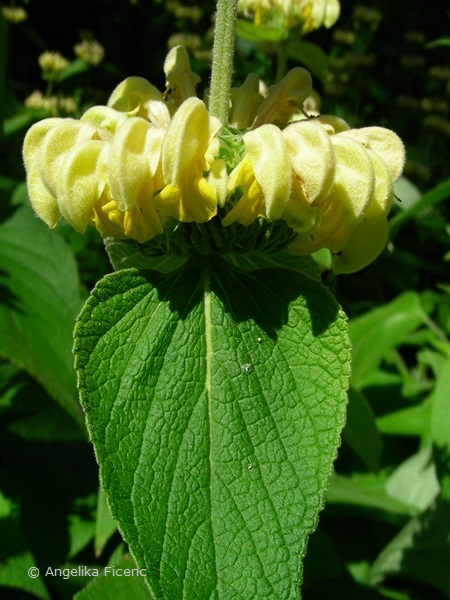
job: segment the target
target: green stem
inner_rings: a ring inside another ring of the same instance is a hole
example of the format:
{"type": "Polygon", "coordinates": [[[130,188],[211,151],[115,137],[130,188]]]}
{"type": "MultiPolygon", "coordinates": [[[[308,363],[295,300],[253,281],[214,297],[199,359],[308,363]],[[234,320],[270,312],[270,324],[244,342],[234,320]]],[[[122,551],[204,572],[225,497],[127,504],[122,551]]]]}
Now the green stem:
{"type": "Polygon", "coordinates": [[[218,0],[217,5],[212,64],[209,106],[209,112],[220,119],[223,124],[227,124],[229,108],[229,100],[233,69],[233,63],[235,39],[235,31],[237,8],[237,0],[218,0]]]}

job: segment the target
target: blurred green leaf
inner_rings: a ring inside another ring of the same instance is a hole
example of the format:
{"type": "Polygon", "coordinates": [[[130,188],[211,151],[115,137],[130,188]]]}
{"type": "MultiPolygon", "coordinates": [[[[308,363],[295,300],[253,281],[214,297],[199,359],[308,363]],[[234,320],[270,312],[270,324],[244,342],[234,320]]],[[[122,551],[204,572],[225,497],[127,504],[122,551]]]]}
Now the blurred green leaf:
{"type": "Polygon", "coordinates": [[[404,211],[398,213],[390,219],[389,223],[391,239],[395,237],[403,226],[411,219],[420,215],[420,213],[441,202],[442,202],[450,197],[450,179],[441,182],[433,188],[424,194],[420,200],[414,203],[404,211]]]}
{"type": "Polygon", "coordinates": [[[432,401],[429,399],[419,404],[400,410],[388,413],[377,418],[376,423],[380,432],[385,434],[415,436],[423,436],[430,433],[430,422],[432,410],[432,401]]]}
{"type": "Polygon", "coordinates": [[[281,27],[277,27],[265,25],[257,25],[252,22],[240,19],[237,19],[236,26],[237,35],[248,40],[258,42],[279,42],[283,40],[287,37],[287,30],[281,27]]]}
{"type": "Polygon", "coordinates": [[[377,369],[384,355],[403,341],[408,334],[416,329],[423,321],[423,312],[419,295],[414,292],[406,292],[389,303],[350,320],[349,327],[353,350],[352,377],[352,383],[357,389],[362,387],[365,380],[373,371],[377,369]]]}
{"type": "Polygon", "coordinates": [[[89,67],[88,63],[80,59],[74,59],[70,64],[61,74],[58,79],[58,83],[61,83],[77,75],[87,71],[89,67]]]}
{"type": "Polygon", "coordinates": [[[5,19],[4,19],[2,11],[0,11],[0,141],[2,140],[4,133],[4,124],[6,97],[6,67],[7,45],[7,36],[5,19]]]}
{"type": "Polygon", "coordinates": [[[95,535],[95,544],[94,542],[96,556],[100,556],[108,541],[117,530],[117,524],[113,519],[107,504],[106,496],[101,487],[100,487],[98,492],[97,507],[97,513],[95,535]]]}
{"type": "Polygon", "coordinates": [[[434,446],[434,453],[437,466],[438,475],[441,482],[443,495],[447,500],[450,499],[450,357],[437,381],[433,396],[433,403],[431,419],[431,433],[434,446]]]}
{"type": "Polygon", "coordinates": [[[369,404],[366,399],[362,394],[351,388],[349,391],[349,402],[347,412],[347,420],[346,425],[343,431],[343,439],[349,446],[371,470],[376,471],[379,465],[382,447],[381,437],[376,425],[375,416],[369,404]]]}
{"type": "MultiPolygon", "coordinates": [[[[74,600],[148,600],[151,598],[149,590],[145,582],[145,576],[136,575],[126,576],[115,576],[108,572],[104,575],[105,571],[104,568],[99,570],[99,575],[91,580],[85,588],[80,591],[74,596],[74,600]]],[[[108,566],[112,566],[118,569],[136,569],[136,566],[131,556],[127,554],[108,566]]]]}
{"type": "Polygon", "coordinates": [[[395,196],[394,201],[395,206],[403,212],[412,208],[421,198],[423,194],[415,184],[403,175],[394,183],[394,192],[395,196]]]}
{"type": "Polygon", "coordinates": [[[426,44],[426,48],[430,48],[429,49],[437,47],[446,46],[450,46],[450,40],[449,36],[444,38],[440,38],[426,44]]]}
{"type": "Polygon", "coordinates": [[[297,39],[295,40],[289,40],[287,48],[287,53],[289,57],[293,58],[306,68],[324,84],[327,82],[328,70],[328,57],[319,45],[310,42],[306,42],[302,40],[297,39]]]}
{"type": "Polygon", "coordinates": [[[372,565],[370,579],[372,585],[377,585],[389,576],[403,577],[425,583],[441,591],[446,597],[450,597],[450,505],[442,501],[438,501],[423,514],[413,518],[383,550],[372,565]]]}
{"type": "Polygon", "coordinates": [[[11,136],[29,127],[34,123],[42,119],[50,116],[49,112],[44,109],[23,109],[11,117],[7,118],[4,123],[4,132],[5,136],[11,136]]]}
{"type": "Polygon", "coordinates": [[[386,479],[384,475],[365,474],[356,474],[350,477],[335,474],[331,476],[329,488],[326,495],[327,503],[338,504],[346,504],[352,506],[357,506],[363,508],[380,510],[395,514],[404,515],[411,515],[417,512],[415,508],[387,495],[385,488],[385,481],[386,479]]]}
{"type": "Polygon", "coordinates": [[[386,491],[389,496],[406,504],[414,507],[421,511],[427,509],[439,494],[440,488],[436,475],[436,470],[432,458],[431,446],[428,446],[409,458],[398,466],[388,478],[385,487],[386,491]]]}
{"type": "Polygon", "coordinates": [[[60,236],[51,231],[33,215],[30,207],[21,207],[6,221],[0,224],[0,284],[2,292],[0,302],[0,325],[2,332],[0,339],[0,355],[20,366],[36,379],[61,406],[84,427],[84,421],[78,399],[72,353],[72,332],[76,316],[81,307],[77,266],[70,250],[60,236]]]}
{"type": "Polygon", "coordinates": [[[319,529],[312,534],[308,543],[308,551],[304,561],[304,576],[306,581],[315,580],[334,579],[339,577],[342,573],[342,564],[339,555],[338,549],[329,535],[319,529]]]}
{"type": "Polygon", "coordinates": [[[21,590],[43,600],[50,600],[50,595],[40,577],[33,578],[28,575],[28,569],[36,566],[36,560],[29,548],[28,543],[20,527],[17,517],[19,508],[0,492],[0,596],[5,598],[9,597],[4,588],[12,588],[21,590]]]}

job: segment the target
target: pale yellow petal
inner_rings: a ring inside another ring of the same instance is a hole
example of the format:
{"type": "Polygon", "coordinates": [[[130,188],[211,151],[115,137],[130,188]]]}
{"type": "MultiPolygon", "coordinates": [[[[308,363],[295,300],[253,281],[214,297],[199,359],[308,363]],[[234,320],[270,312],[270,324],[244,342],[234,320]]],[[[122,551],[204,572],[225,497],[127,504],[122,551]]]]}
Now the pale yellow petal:
{"type": "Polygon", "coordinates": [[[375,179],[374,191],[371,199],[365,211],[365,217],[387,216],[392,204],[393,198],[393,191],[391,175],[388,167],[382,157],[376,152],[368,149],[367,153],[372,163],[374,169],[375,179]]]}
{"type": "Polygon", "coordinates": [[[337,274],[349,274],[360,270],[368,265],[375,260],[382,251],[387,242],[389,229],[387,220],[383,215],[378,218],[366,218],[359,224],[352,233],[350,240],[340,254],[333,257],[332,269],[337,274]]]}
{"type": "Polygon", "coordinates": [[[350,130],[350,125],[343,119],[339,117],[332,115],[321,115],[312,119],[311,118],[311,122],[318,123],[326,130],[329,135],[333,135],[342,132],[350,130]]]}
{"type": "Polygon", "coordinates": [[[229,124],[233,127],[244,129],[250,127],[255,118],[258,109],[263,100],[263,96],[259,92],[260,79],[255,73],[250,73],[243,84],[239,87],[230,89],[231,105],[229,124]]]}
{"type": "Polygon", "coordinates": [[[361,143],[367,148],[376,152],[382,157],[389,169],[393,183],[399,178],[403,171],[405,160],[405,149],[403,143],[396,133],[388,129],[374,126],[350,130],[344,133],[346,136],[351,137],[361,143]]]}
{"type": "Polygon", "coordinates": [[[190,62],[188,52],[184,47],[179,45],[170,50],[165,60],[164,66],[164,70],[166,77],[166,84],[171,90],[170,99],[178,106],[187,98],[196,96],[196,86],[200,81],[200,77],[191,70],[190,62]]]}
{"type": "Polygon", "coordinates": [[[307,202],[311,204],[327,196],[334,180],[335,162],[335,156],[330,137],[320,124],[309,121],[301,121],[290,125],[283,130],[283,134],[288,150],[290,161],[294,171],[302,183],[303,189],[307,202]]]}
{"type": "Polygon", "coordinates": [[[291,190],[292,175],[287,146],[281,131],[278,127],[268,124],[247,133],[243,137],[248,156],[256,179],[264,195],[265,211],[269,219],[279,219],[284,211],[288,202],[291,190]]]}
{"type": "Polygon", "coordinates": [[[221,159],[216,159],[211,165],[210,171],[208,175],[207,182],[215,189],[217,196],[218,205],[222,207],[224,206],[227,198],[227,189],[228,179],[225,160],[221,159]]]}
{"type": "Polygon", "coordinates": [[[232,208],[222,220],[222,225],[226,227],[235,222],[247,226],[254,222],[258,216],[264,215],[264,197],[257,182],[255,180],[246,190],[235,206],[232,208]]]}
{"type": "Polygon", "coordinates": [[[194,221],[200,223],[206,222],[217,214],[217,205],[218,203],[216,190],[207,181],[204,177],[186,177],[177,184],[167,184],[154,199],[155,207],[164,214],[171,216],[183,222],[190,222],[194,221]]]}
{"type": "Polygon", "coordinates": [[[107,106],[94,106],[89,109],[81,116],[80,121],[89,123],[99,128],[105,129],[113,134],[119,126],[127,119],[127,115],[124,113],[107,106]]]}
{"type": "Polygon", "coordinates": [[[288,122],[293,114],[302,104],[312,91],[312,81],[310,73],[305,68],[297,67],[288,72],[282,80],[269,88],[267,97],[264,99],[259,108],[254,122],[252,127],[255,129],[265,124],[271,124],[282,125],[288,122]]]}
{"type": "Polygon", "coordinates": [[[124,212],[119,210],[115,202],[104,193],[94,205],[94,210],[92,218],[95,226],[103,238],[108,237],[114,237],[118,239],[124,239],[126,236],[124,230],[124,212]]]}
{"type": "Polygon", "coordinates": [[[330,28],[335,24],[339,17],[340,13],[340,4],[338,0],[327,0],[326,3],[324,20],[324,24],[326,28],[330,28]]]}
{"type": "Polygon", "coordinates": [[[101,140],[91,140],[75,146],[66,156],[59,170],[57,198],[62,215],[71,226],[79,233],[83,233],[91,220],[94,204],[101,196],[106,184],[105,177],[105,166],[108,154],[108,146],[101,140]]]}
{"type": "Polygon", "coordinates": [[[129,117],[117,130],[111,143],[111,148],[108,166],[108,181],[112,196],[120,210],[128,210],[142,197],[151,198],[154,192],[153,177],[158,167],[160,159],[163,131],[156,128],[143,118],[137,117],[129,117]]]}
{"type": "Polygon", "coordinates": [[[66,119],[58,118],[48,118],[34,124],[28,131],[25,137],[23,147],[23,156],[25,167],[27,170],[31,168],[31,166],[35,159],[44,138],[49,131],[64,122],[66,119]]]}
{"type": "Polygon", "coordinates": [[[374,169],[367,153],[362,144],[342,134],[338,134],[330,137],[332,142],[336,158],[335,181],[334,186],[335,192],[345,209],[348,225],[352,227],[362,218],[372,196],[374,188],[374,169]]]}
{"type": "Polygon", "coordinates": [[[28,195],[33,209],[37,216],[45,222],[50,228],[54,228],[61,219],[61,214],[55,196],[49,192],[48,188],[44,184],[39,169],[35,160],[27,170],[27,185],[28,195]]]}
{"type": "Polygon", "coordinates": [[[145,201],[131,207],[130,210],[126,211],[124,217],[124,229],[126,236],[143,244],[163,232],[163,228],[159,217],[151,201],[145,201]]]}
{"type": "Polygon", "coordinates": [[[96,128],[89,124],[70,119],[64,119],[60,124],[49,130],[44,137],[36,155],[36,161],[44,184],[52,195],[57,197],[58,182],[60,175],[59,168],[67,153],[71,151],[77,145],[94,138],[97,132],[96,128]]]}
{"type": "Polygon", "coordinates": [[[197,98],[192,97],[183,102],[176,112],[164,139],[162,149],[162,168],[165,181],[174,184],[178,181],[186,169],[197,162],[200,170],[203,170],[204,155],[207,151],[213,136],[217,133],[221,126],[220,121],[210,116],[203,102],[197,98]]]}
{"type": "Polygon", "coordinates": [[[159,127],[167,127],[170,122],[170,113],[164,101],[163,95],[158,89],[145,79],[140,77],[129,77],[119,84],[112,93],[108,101],[108,106],[118,111],[124,112],[129,116],[140,116],[148,119],[155,125],[159,127]]]}

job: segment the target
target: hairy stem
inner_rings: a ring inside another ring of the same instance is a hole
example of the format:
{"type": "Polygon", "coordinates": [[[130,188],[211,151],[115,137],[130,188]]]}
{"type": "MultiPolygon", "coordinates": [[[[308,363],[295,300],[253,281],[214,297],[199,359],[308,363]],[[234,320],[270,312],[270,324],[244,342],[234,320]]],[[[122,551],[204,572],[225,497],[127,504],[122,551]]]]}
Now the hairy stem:
{"type": "Polygon", "coordinates": [[[209,110],[211,114],[219,118],[223,124],[227,124],[229,107],[229,100],[233,69],[234,48],[235,40],[235,29],[237,9],[237,0],[218,0],[217,5],[212,64],[209,106],[209,110]]]}

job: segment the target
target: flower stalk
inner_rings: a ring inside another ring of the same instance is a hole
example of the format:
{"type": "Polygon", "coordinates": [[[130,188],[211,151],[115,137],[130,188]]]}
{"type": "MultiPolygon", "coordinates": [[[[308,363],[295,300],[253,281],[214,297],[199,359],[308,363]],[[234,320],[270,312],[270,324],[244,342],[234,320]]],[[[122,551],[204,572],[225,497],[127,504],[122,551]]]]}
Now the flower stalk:
{"type": "Polygon", "coordinates": [[[235,40],[235,27],[237,12],[237,0],[218,0],[216,16],[211,76],[209,107],[210,114],[219,118],[225,126],[228,122],[228,118],[230,93],[233,71],[233,64],[235,40]]]}

